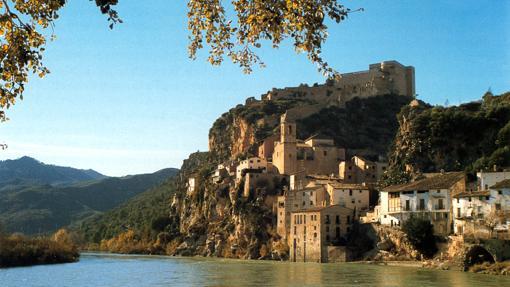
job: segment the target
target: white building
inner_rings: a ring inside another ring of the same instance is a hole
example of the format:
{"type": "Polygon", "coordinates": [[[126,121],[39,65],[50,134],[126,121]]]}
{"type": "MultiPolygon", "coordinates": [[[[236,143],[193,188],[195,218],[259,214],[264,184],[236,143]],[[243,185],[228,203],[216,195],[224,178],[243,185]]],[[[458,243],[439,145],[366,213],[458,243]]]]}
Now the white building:
{"type": "Polygon", "coordinates": [[[236,181],[240,181],[248,171],[267,172],[272,166],[271,164],[267,162],[267,160],[260,158],[256,157],[252,157],[245,160],[241,161],[237,167],[236,172],[236,181]]]}
{"type": "Polygon", "coordinates": [[[446,172],[448,173],[427,174],[424,178],[405,184],[390,186],[384,189],[380,193],[379,223],[398,227],[412,216],[416,216],[429,219],[434,226],[434,233],[440,235],[448,235],[451,231],[451,226],[453,222],[451,211],[451,201],[452,195],[459,193],[465,190],[466,183],[464,172],[446,172]]]}
{"type": "MultiPolygon", "coordinates": [[[[457,234],[474,234],[477,236],[491,236],[491,226],[497,231],[508,232],[509,226],[508,222],[510,219],[510,178],[499,182],[493,185],[489,186],[490,190],[484,190],[472,192],[464,192],[456,195],[453,200],[454,222],[454,232],[457,234]]],[[[491,180],[496,180],[501,177],[501,173],[483,173],[479,179],[479,187],[486,187],[491,180]]]]}
{"type": "Polygon", "coordinates": [[[491,186],[490,187],[491,206],[495,211],[506,213],[508,219],[510,216],[510,179],[505,179],[491,186]]]}
{"type": "Polygon", "coordinates": [[[478,190],[480,191],[485,190],[489,190],[489,186],[490,187],[498,183],[504,181],[502,180],[510,179],[510,171],[496,172],[486,172],[482,171],[477,173],[478,190]]]}

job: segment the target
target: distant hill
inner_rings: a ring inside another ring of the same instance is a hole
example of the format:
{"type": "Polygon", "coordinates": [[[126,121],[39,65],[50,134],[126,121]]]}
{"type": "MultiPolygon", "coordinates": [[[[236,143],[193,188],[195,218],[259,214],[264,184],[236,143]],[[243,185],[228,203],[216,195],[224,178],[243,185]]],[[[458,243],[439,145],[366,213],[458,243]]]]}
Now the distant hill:
{"type": "Polygon", "coordinates": [[[46,233],[54,231],[59,228],[84,219],[88,217],[114,208],[135,196],[175,175],[178,171],[177,169],[169,168],[154,173],[115,178],[106,178],[98,180],[83,182],[69,186],[53,186],[49,184],[36,184],[18,180],[17,184],[10,184],[0,187],[0,223],[8,232],[21,232],[27,234],[46,233]]]}
{"type": "Polygon", "coordinates": [[[33,158],[25,156],[15,160],[10,160],[0,161],[0,187],[10,184],[19,184],[22,182],[36,184],[40,184],[61,185],[70,184],[82,181],[95,180],[106,178],[106,176],[91,169],[85,170],[67,167],[45,164],[33,158]]]}

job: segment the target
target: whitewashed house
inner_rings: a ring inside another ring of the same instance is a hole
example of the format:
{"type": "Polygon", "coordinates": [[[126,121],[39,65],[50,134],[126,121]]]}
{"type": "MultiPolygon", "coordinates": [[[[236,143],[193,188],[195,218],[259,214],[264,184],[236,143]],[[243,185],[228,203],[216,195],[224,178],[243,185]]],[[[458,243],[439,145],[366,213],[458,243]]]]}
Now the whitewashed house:
{"type": "Polygon", "coordinates": [[[464,172],[447,172],[445,173],[425,174],[423,178],[405,184],[390,186],[383,189],[380,193],[379,223],[387,225],[398,226],[413,216],[429,219],[434,226],[434,233],[438,235],[447,235],[451,233],[451,227],[453,222],[451,201],[452,195],[465,191],[466,181],[464,172]]]}

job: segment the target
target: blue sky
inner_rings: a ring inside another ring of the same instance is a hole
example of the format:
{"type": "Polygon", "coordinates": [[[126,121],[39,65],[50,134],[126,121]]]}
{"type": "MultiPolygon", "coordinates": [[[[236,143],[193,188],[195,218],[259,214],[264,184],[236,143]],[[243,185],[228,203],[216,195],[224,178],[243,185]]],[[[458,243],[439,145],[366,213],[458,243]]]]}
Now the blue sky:
{"type": "MultiPolygon", "coordinates": [[[[207,150],[208,130],[217,117],[250,96],[259,96],[274,87],[296,86],[303,83],[325,82],[304,54],[296,54],[288,44],[277,50],[262,48],[259,53],[267,65],[265,69],[257,69],[250,75],[243,74],[239,68],[227,62],[220,67],[211,67],[203,54],[195,61],[187,59],[186,1],[170,1],[166,0],[138,1],[121,0],[118,9],[125,23],[108,30],[106,19],[90,1],[69,1],[55,27],[57,40],[48,44],[45,62],[52,73],[43,79],[34,78],[29,84],[24,99],[7,112],[10,121],[0,124],[0,141],[9,145],[8,150],[0,152],[0,160],[28,155],[48,163],[85,168],[92,168],[108,175],[122,175],[154,171],[166,167],[179,167],[190,152],[207,150]]],[[[352,14],[344,23],[330,25],[330,37],[324,47],[324,56],[332,66],[343,72],[366,70],[369,64],[393,59],[416,68],[416,89],[420,99],[435,104],[454,104],[478,99],[490,86],[494,93],[510,91],[510,1],[401,1],[373,0],[369,1],[342,1],[350,8],[364,7],[365,12],[352,14]]]]}

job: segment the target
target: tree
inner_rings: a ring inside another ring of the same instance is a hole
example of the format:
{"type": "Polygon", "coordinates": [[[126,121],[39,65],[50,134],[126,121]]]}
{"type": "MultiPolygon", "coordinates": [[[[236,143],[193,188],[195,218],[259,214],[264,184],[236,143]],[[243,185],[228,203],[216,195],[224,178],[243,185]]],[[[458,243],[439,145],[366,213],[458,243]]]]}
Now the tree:
{"type": "Polygon", "coordinates": [[[429,220],[416,217],[412,217],[403,223],[402,229],[406,234],[409,240],[414,247],[426,257],[431,257],[437,252],[437,248],[435,240],[433,233],[433,226],[429,220]]]}
{"type": "MultiPolygon", "coordinates": [[[[354,12],[333,0],[299,0],[295,1],[281,0],[234,0],[227,6],[219,0],[188,0],[189,58],[196,59],[197,51],[206,47],[209,52],[208,61],[213,65],[220,65],[227,56],[233,63],[237,64],[247,73],[251,72],[254,64],[265,65],[253,50],[261,47],[262,42],[269,42],[273,48],[278,48],[281,42],[289,38],[292,39],[296,52],[305,52],[310,60],[318,66],[319,71],[330,77],[337,74],[321,57],[321,47],[327,36],[326,20],[331,19],[337,23],[345,19],[349,13],[354,12]]],[[[51,27],[50,39],[54,38],[53,30],[54,22],[59,17],[58,13],[67,0],[0,0],[0,120],[5,120],[5,110],[15,103],[17,99],[21,99],[30,73],[43,77],[50,72],[42,61],[47,39],[43,33],[51,27]]],[[[122,21],[114,8],[119,0],[94,0],[102,13],[108,16],[111,28],[122,21]]]]}

